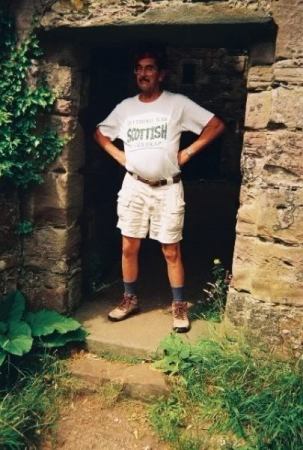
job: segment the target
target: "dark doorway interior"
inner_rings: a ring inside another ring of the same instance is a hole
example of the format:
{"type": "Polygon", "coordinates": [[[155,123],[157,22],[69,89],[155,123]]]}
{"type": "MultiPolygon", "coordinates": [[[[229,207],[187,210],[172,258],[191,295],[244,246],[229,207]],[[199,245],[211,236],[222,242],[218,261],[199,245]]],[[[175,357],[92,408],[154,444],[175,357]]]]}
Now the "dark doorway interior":
{"type": "MultiPolygon", "coordinates": [[[[189,298],[194,301],[201,295],[204,283],[209,280],[214,257],[221,259],[226,269],[230,269],[235,238],[235,226],[240,184],[240,170],[239,165],[242,142],[244,110],[246,97],[246,84],[245,75],[247,59],[246,51],[242,49],[215,49],[171,47],[166,48],[169,61],[170,72],[166,85],[166,89],[183,93],[218,115],[225,121],[227,128],[225,135],[196,157],[184,168],[183,176],[187,206],[184,231],[183,250],[189,298]]],[[[120,234],[116,227],[116,197],[124,175],[124,169],[119,167],[108,155],[97,147],[92,138],[95,125],[105,117],[119,101],[128,96],[134,95],[136,91],[133,81],[130,47],[110,47],[97,48],[93,51],[91,67],[90,103],[82,118],[87,132],[85,178],[84,218],[83,223],[83,253],[84,287],[86,296],[94,294],[102,295],[104,288],[120,278],[120,234]]],[[[143,298],[155,294],[160,301],[168,301],[170,296],[165,267],[158,242],[147,240],[142,244],[140,281],[143,298]]],[[[186,133],[182,138],[181,148],[195,137],[186,133]]]]}

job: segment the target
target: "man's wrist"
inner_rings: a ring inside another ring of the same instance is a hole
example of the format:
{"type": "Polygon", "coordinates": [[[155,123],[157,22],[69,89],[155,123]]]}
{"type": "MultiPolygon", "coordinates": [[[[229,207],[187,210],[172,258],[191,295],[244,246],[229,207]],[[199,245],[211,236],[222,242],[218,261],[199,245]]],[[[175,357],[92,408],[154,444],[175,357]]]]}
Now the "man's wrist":
{"type": "Polygon", "coordinates": [[[184,150],[189,159],[193,156],[193,151],[191,149],[187,148],[184,150]]]}

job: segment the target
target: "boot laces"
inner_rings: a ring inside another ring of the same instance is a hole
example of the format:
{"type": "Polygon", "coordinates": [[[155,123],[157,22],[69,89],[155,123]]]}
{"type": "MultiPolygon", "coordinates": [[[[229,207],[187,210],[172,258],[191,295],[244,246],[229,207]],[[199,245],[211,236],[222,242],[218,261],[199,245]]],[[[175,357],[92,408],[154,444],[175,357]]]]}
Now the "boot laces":
{"type": "Polygon", "coordinates": [[[122,300],[120,304],[118,306],[119,309],[125,310],[129,309],[130,306],[136,302],[135,296],[124,295],[122,300]]]}
{"type": "Polygon", "coordinates": [[[183,320],[187,318],[187,303],[185,302],[178,302],[174,304],[174,308],[173,309],[174,315],[177,319],[181,319],[183,320]]]}

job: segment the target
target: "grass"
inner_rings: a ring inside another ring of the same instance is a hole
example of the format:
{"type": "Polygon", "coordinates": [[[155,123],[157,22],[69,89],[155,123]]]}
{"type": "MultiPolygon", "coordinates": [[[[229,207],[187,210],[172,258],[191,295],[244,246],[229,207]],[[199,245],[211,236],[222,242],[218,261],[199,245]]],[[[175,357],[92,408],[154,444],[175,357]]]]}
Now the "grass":
{"type": "Polygon", "coordinates": [[[247,345],[232,341],[217,342],[213,340],[205,340],[191,346],[179,337],[172,335],[163,342],[164,358],[157,362],[157,366],[168,373],[176,375],[171,396],[166,400],[161,400],[152,407],[150,415],[153,425],[163,439],[172,443],[177,450],[204,449],[281,450],[301,450],[303,446],[303,373],[298,362],[281,362],[273,360],[264,353],[256,356],[247,345]]]}
{"type": "Polygon", "coordinates": [[[33,355],[24,359],[23,363],[22,370],[11,362],[10,366],[6,367],[6,371],[9,370],[10,377],[2,376],[2,383],[0,393],[0,448],[6,450],[27,448],[38,449],[41,435],[53,429],[58,417],[58,406],[57,399],[60,394],[59,382],[65,372],[64,365],[55,356],[46,353],[38,355],[33,355]]]}
{"type": "Polygon", "coordinates": [[[116,353],[113,351],[105,351],[105,350],[101,352],[98,352],[98,357],[99,357],[111,362],[119,362],[127,364],[131,364],[133,365],[140,364],[145,361],[145,360],[146,359],[135,356],[133,356],[125,354],[120,354],[116,353]]]}

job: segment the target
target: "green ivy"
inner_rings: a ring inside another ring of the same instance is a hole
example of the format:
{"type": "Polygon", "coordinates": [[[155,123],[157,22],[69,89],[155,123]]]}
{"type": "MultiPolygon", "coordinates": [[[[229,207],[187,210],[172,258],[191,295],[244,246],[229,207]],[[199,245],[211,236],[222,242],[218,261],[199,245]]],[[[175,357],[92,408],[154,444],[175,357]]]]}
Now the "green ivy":
{"type": "Polygon", "coordinates": [[[27,38],[18,43],[12,21],[8,16],[4,9],[0,8],[0,132],[0,180],[9,180],[15,185],[22,188],[26,188],[33,184],[43,182],[42,174],[50,163],[55,160],[62,149],[65,140],[58,137],[58,133],[45,124],[45,113],[49,112],[55,100],[54,96],[43,77],[37,76],[34,83],[28,83],[29,78],[35,67],[35,63],[41,56],[38,40],[33,30],[27,38]]]}
{"type": "Polygon", "coordinates": [[[4,362],[8,355],[22,356],[30,352],[34,346],[38,347],[51,348],[61,347],[70,342],[78,341],[83,342],[88,334],[78,321],[60,314],[55,311],[44,309],[37,312],[31,312],[27,311],[26,302],[22,293],[17,290],[7,295],[4,299],[0,299],[0,367],[4,362]]]}
{"type": "Polygon", "coordinates": [[[33,231],[34,227],[32,222],[27,220],[23,220],[18,223],[17,226],[16,234],[20,235],[18,236],[23,236],[31,234],[33,231]]]}

